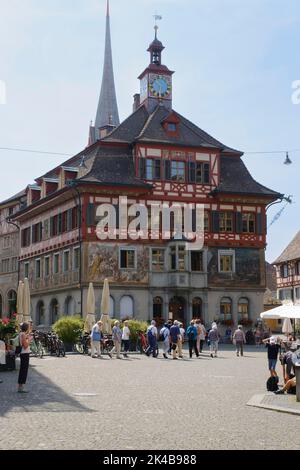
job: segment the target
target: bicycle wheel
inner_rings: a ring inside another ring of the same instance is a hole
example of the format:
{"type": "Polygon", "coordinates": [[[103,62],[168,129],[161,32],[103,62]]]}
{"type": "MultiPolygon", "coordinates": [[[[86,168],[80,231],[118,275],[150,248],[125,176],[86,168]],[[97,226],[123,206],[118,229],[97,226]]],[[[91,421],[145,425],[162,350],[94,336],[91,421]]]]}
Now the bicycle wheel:
{"type": "Polygon", "coordinates": [[[37,354],[40,359],[42,359],[44,354],[44,352],[43,347],[41,343],[39,343],[37,349],[37,354]]]}
{"type": "Polygon", "coordinates": [[[73,352],[81,354],[84,354],[84,349],[82,344],[81,343],[77,343],[73,345],[73,352]]]}

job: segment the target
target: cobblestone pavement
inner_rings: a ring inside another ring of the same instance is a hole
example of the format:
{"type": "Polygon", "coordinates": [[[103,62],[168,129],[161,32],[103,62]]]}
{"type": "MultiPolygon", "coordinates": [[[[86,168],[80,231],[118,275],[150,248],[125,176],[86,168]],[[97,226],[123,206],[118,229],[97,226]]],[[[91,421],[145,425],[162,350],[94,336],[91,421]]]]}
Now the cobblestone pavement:
{"type": "Polygon", "coordinates": [[[71,355],[65,358],[54,358],[32,359],[28,383],[29,395],[16,394],[17,372],[1,373],[0,396],[0,449],[120,449],[124,450],[137,449],[170,450],[177,449],[300,449],[299,431],[300,427],[300,417],[246,406],[253,394],[265,393],[265,383],[268,376],[266,354],[264,350],[248,347],[244,357],[236,357],[231,347],[224,345],[217,359],[211,359],[206,351],[200,359],[172,361],[161,358],[155,359],[137,355],[121,360],[100,359],[71,355]]]}

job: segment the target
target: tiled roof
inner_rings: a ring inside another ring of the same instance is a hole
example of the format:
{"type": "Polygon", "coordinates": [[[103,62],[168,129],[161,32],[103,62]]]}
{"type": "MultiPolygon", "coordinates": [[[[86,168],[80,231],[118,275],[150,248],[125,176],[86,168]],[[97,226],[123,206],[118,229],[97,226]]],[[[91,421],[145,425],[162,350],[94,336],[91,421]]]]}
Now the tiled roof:
{"type": "Polygon", "coordinates": [[[300,231],[299,231],[294,238],[281,254],[276,260],[273,264],[278,264],[289,261],[300,259],[300,231]]]}
{"type": "Polygon", "coordinates": [[[215,193],[219,192],[224,193],[241,193],[259,196],[270,196],[273,198],[281,198],[281,194],[262,185],[255,181],[249,172],[241,158],[228,156],[221,156],[221,173],[220,184],[213,192],[215,193]]]}
{"type": "Polygon", "coordinates": [[[26,189],[25,189],[21,191],[8,199],[4,200],[5,201],[0,202],[0,206],[4,206],[13,202],[17,202],[20,201],[21,198],[26,196],[26,189]]]}
{"type": "Polygon", "coordinates": [[[80,181],[87,182],[95,182],[107,185],[119,185],[134,186],[146,189],[151,190],[152,186],[144,182],[135,176],[135,170],[133,162],[133,158],[131,152],[125,148],[99,147],[89,172],[78,180],[80,181]]]}

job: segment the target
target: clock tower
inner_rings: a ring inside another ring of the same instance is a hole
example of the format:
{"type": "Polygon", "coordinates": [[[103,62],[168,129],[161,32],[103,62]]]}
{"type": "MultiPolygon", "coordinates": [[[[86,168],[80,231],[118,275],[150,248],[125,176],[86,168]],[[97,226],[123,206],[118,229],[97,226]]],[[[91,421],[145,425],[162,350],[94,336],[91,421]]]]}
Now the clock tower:
{"type": "Polygon", "coordinates": [[[150,54],[150,64],[139,77],[140,83],[140,104],[146,106],[149,112],[152,112],[160,103],[170,110],[172,109],[172,76],[174,72],[169,70],[165,65],[162,65],[161,59],[164,48],[163,44],[158,40],[157,35],[158,26],[155,26],[155,39],[149,46],[148,51],[150,54]]]}

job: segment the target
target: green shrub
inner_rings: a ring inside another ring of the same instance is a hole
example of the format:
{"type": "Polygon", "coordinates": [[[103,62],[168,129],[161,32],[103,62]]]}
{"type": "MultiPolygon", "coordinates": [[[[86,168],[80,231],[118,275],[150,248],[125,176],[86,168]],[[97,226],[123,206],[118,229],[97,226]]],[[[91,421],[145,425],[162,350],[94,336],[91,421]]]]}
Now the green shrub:
{"type": "Polygon", "coordinates": [[[74,344],[78,341],[84,326],[84,322],[80,316],[64,316],[59,319],[53,326],[53,330],[64,343],[69,344],[74,344]]]}
{"type": "MultiPolygon", "coordinates": [[[[148,326],[147,322],[133,319],[129,319],[128,322],[128,326],[130,330],[131,333],[130,338],[131,343],[136,344],[137,342],[138,335],[138,331],[141,331],[142,333],[146,333],[148,326]]],[[[123,321],[117,320],[120,321],[120,328],[122,329],[124,326],[124,319],[123,321]]],[[[111,319],[111,323],[112,327],[113,328],[115,321],[118,321],[115,319],[111,319]]]]}

